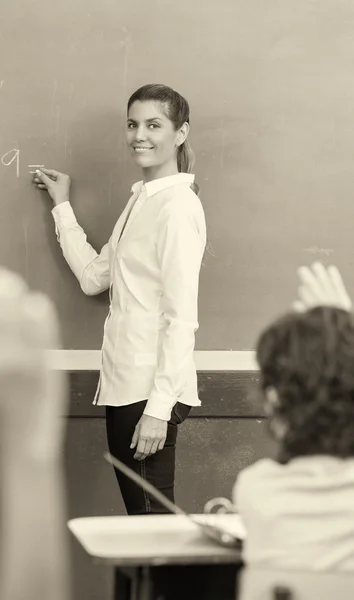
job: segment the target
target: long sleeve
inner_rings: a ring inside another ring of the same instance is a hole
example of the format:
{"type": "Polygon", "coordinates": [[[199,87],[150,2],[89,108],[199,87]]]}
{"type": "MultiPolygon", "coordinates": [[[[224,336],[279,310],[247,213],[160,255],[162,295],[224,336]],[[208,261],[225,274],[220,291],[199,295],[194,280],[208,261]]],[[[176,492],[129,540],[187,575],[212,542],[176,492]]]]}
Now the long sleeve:
{"type": "Polygon", "coordinates": [[[69,202],[64,202],[53,208],[52,212],[55,223],[55,229],[64,257],[77,278],[84,293],[88,295],[96,295],[108,289],[110,284],[109,253],[109,244],[104,245],[99,255],[87,241],[87,238],[85,233],[78,223],[72,208],[69,202]]]}
{"type": "Polygon", "coordinates": [[[144,413],[151,416],[165,420],[170,420],[171,411],[184,389],[186,382],[186,368],[193,358],[195,342],[195,333],[198,328],[198,292],[201,263],[205,247],[205,229],[204,216],[182,202],[171,207],[168,206],[163,216],[157,249],[161,272],[162,288],[162,307],[166,324],[163,334],[161,349],[153,385],[144,413]]]}

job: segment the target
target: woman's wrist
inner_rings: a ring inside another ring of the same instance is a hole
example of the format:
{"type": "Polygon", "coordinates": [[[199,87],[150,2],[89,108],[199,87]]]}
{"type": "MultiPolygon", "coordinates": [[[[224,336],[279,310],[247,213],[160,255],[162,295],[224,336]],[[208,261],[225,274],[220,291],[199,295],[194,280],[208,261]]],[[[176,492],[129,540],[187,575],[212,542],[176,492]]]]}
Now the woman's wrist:
{"type": "Polygon", "coordinates": [[[63,203],[65,202],[69,202],[69,196],[63,196],[54,200],[53,199],[54,206],[58,206],[58,205],[63,203]]]}

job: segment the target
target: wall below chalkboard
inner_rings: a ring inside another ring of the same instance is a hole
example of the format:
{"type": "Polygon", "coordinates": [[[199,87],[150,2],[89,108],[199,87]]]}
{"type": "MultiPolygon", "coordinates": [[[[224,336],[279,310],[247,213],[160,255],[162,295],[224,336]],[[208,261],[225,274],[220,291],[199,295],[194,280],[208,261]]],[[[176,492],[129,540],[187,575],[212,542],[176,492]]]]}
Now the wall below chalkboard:
{"type": "MultiPolygon", "coordinates": [[[[189,418],[240,418],[244,417],[263,418],[264,414],[260,399],[257,393],[259,376],[257,371],[224,371],[206,371],[198,372],[198,386],[199,394],[202,404],[198,407],[194,407],[189,418]]],[[[76,371],[69,374],[71,401],[69,405],[69,417],[97,418],[105,416],[105,407],[91,404],[94,398],[99,376],[99,371],[76,371]]]]}

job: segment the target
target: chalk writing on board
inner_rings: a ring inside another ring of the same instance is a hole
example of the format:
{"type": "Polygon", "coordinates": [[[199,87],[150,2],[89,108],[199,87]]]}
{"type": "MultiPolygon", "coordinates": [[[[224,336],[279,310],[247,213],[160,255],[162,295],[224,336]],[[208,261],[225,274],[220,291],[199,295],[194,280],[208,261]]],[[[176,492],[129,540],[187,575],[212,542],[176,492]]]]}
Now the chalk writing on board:
{"type": "MultiPolygon", "coordinates": [[[[20,172],[20,150],[15,148],[10,150],[1,156],[0,160],[2,165],[8,167],[15,163],[16,177],[19,178],[20,172]]],[[[42,164],[31,164],[27,166],[30,170],[29,173],[34,174],[36,171],[36,169],[42,168],[45,166],[42,164]]]]}
{"type": "Polygon", "coordinates": [[[16,176],[18,179],[19,175],[19,174],[20,153],[18,149],[11,149],[3,155],[2,155],[1,159],[1,163],[6,167],[10,166],[11,164],[15,162],[16,170],[16,176]]]}
{"type": "Polygon", "coordinates": [[[36,173],[36,171],[37,168],[42,168],[45,166],[43,165],[36,164],[35,164],[28,165],[28,168],[36,169],[35,170],[32,170],[28,171],[32,174],[36,173]]]}
{"type": "Polygon", "coordinates": [[[304,251],[312,254],[316,254],[328,256],[334,252],[334,250],[330,248],[320,248],[317,246],[311,246],[313,247],[305,248],[304,251]]]}

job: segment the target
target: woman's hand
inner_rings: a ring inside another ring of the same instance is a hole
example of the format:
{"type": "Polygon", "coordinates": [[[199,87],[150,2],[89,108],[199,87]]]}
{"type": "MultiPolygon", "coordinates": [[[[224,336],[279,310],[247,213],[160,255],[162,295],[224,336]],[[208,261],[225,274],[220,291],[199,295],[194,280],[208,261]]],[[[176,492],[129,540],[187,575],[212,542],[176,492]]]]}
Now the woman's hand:
{"type": "Polygon", "coordinates": [[[37,188],[47,191],[56,206],[61,203],[69,201],[70,189],[71,181],[69,175],[50,169],[46,169],[42,168],[41,170],[37,170],[34,176],[33,181],[37,188]]]}
{"type": "Polygon", "coordinates": [[[168,422],[148,415],[143,414],[137,424],[132,439],[131,448],[136,448],[134,458],[138,460],[142,460],[158,451],[163,449],[166,439],[168,422]]]}
{"type": "Polygon", "coordinates": [[[330,306],[343,309],[348,311],[352,311],[352,302],[346,289],[339,271],[337,267],[333,266],[326,268],[320,263],[314,263],[311,268],[304,266],[299,269],[298,273],[301,283],[298,289],[298,298],[293,304],[294,311],[303,312],[317,306],[330,306]]]}

